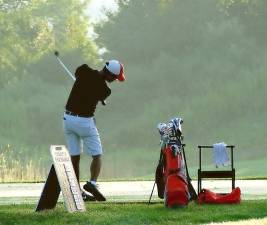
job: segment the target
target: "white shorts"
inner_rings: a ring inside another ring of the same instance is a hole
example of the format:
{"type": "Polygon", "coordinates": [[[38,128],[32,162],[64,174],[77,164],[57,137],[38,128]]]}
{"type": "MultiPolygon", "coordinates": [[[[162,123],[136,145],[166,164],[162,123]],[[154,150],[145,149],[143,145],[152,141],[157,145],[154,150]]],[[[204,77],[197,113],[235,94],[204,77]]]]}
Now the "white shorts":
{"type": "Polygon", "coordinates": [[[92,156],[101,155],[102,153],[102,149],[100,137],[98,131],[96,127],[95,122],[93,117],[87,118],[74,116],[64,113],[63,122],[64,133],[66,138],[67,143],[69,152],[71,156],[81,155],[83,148],[86,152],[86,153],[92,156]]]}

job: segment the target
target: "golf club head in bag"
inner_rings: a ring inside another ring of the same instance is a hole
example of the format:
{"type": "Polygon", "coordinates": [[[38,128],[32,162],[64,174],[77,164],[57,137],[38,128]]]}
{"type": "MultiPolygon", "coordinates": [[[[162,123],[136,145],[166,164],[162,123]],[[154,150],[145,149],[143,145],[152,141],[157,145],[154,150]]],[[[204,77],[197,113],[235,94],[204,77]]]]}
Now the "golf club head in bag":
{"type": "Polygon", "coordinates": [[[183,121],[181,118],[177,117],[170,120],[167,124],[165,123],[159,123],[157,126],[161,139],[161,146],[164,147],[165,147],[166,144],[172,144],[170,143],[176,144],[180,147],[181,147],[183,138],[182,133],[182,126],[183,121]]]}

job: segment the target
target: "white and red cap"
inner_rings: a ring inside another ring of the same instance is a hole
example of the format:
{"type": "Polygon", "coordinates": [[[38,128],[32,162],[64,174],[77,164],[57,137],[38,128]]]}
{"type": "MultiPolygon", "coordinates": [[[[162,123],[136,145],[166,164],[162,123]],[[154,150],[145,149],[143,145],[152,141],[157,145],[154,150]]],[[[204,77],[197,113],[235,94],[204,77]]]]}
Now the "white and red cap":
{"type": "Polygon", "coordinates": [[[106,65],[105,66],[107,70],[117,77],[116,79],[122,82],[123,81],[125,80],[124,71],[124,69],[123,64],[116,60],[109,60],[110,61],[106,62],[106,65]]]}

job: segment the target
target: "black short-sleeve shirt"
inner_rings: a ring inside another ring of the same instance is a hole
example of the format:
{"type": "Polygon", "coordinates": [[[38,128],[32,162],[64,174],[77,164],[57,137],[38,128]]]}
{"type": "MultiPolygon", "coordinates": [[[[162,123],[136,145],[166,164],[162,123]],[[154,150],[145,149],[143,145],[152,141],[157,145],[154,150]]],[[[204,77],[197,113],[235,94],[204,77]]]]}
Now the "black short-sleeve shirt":
{"type": "Polygon", "coordinates": [[[95,109],[98,102],[106,99],[111,93],[111,91],[103,77],[98,70],[92,70],[88,65],[84,64],[77,68],[75,74],[76,80],[73,86],[68,99],[66,106],[66,110],[70,111],[81,116],[89,117],[94,116],[95,109]]]}

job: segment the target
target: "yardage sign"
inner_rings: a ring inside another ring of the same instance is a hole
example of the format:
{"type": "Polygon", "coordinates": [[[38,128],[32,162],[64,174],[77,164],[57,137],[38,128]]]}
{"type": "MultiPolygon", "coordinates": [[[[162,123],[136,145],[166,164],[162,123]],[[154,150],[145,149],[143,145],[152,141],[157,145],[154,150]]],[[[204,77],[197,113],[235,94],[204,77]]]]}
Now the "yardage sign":
{"type": "Polygon", "coordinates": [[[59,183],[66,205],[67,209],[69,212],[80,211],[85,211],[84,201],[83,200],[81,196],[80,186],[79,186],[73,167],[69,154],[65,146],[64,145],[60,146],[53,145],[50,147],[50,151],[53,158],[55,169],[58,179],[59,183]]]}
{"type": "Polygon", "coordinates": [[[86,211],[85,207],[84,202],[81,195],[80,187],[78,183],[68,151],[64,145],[51,145],[50,150],[54,163],[52,166],[37,207],[35,211],[40,211],[44,209],[50,209],[54,207],[56,203],[61,189],[66,208],[69,212],[86,211]]]}

